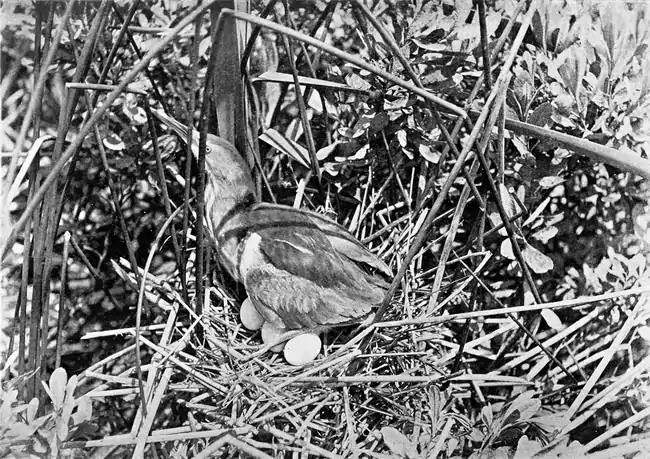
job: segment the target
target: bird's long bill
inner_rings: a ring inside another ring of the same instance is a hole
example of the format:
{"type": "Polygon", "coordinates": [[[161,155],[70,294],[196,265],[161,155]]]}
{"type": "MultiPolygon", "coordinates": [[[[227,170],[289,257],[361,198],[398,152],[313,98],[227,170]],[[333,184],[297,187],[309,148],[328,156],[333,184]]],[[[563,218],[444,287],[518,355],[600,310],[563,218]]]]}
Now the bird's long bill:
{"type": "MultiPolygon", "coordinates": [[[[183,142],[187,142],[188,131],[188,127],[184,125],[177,120],[170,117],[158,110],[152,108],[152,113],[164,124],[171,129],[180,136],[183,142]]],[[[192,151],[195,156],[198,156],[199,134],[195,129],[192,132],[192,146],[191,144],[192,151]]]]}

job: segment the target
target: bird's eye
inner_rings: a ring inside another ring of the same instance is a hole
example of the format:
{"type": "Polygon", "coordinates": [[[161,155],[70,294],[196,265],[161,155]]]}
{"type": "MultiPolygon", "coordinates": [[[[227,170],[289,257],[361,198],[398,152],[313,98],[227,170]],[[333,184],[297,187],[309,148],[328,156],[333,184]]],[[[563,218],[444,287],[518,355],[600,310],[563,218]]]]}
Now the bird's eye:
{"type": "Polygon", "coordinates": [[[210,146],[206,146],[206,154],[212,153],[211,152],[212,150],[210,146]]]}

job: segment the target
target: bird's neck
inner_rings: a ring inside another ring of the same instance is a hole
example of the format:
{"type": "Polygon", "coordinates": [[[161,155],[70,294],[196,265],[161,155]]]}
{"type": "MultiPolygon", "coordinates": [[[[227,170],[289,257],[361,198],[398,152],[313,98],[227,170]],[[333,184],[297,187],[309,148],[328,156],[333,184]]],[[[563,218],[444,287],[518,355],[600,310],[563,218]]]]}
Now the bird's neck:
{"type": "MultiPolygon", "coordinates": [[[[222,164],[218,170],[213,169],[214,173],[208,173],[205,191],[206,214],[206,218],[208,225],[213,237],[217,236],[217,232],[225,218],[242,208],[255,202],[255,188],[248,166],[224,168],[222,164]],[[228,173],[221,173],[224,169],[228,173]]],[[[209,162],[205,167],[210,167],[209,162]]]]}

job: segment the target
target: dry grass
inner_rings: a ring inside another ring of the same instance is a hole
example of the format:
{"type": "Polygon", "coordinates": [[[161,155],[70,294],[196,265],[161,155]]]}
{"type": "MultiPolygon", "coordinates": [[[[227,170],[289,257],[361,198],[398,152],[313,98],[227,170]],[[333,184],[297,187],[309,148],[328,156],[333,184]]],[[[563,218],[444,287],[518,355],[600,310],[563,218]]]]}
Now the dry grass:
{"type": "MultiPolygon", "coordinates": [[[[178,296],[170,297],[165,283],[152,278],[148,300],[158,305],[162,325],[142,330],[141,343],[152,360],[141,368],[146,376],[145,392],[146,417],[141,407],[133,422],[132,435],[119,435],[86,442],[69,442],[68,447],[113,447],[131,445],[144,449],[148,443],[171,442],[191,449],[202,458],[229,446],[253,457],[274,457],[280,453],[302,452],[325,457],[380,456],[388,451],[380,429],[392,425],[420,446],[421,458],[435,449],[462,442],[477,421],[471,414],[478,405],[488,403],[494,406],[532,389],[538,396],[553,397],[544,386],[562,387],[566,377],[530,342],[520,342],[507,356],[506,362],[486,373],[475,372],[500,359],[491,348],[494,340],[516,328],[511,320],[498,317],[508,311],[493,310],[483,316],[481,332],[464,345],[464,371],[452,373],[458,348],[451,323],[464,321],[468,313],[445,317],[427,316],[423,309],[429,295],[415,285],[407,290],[418,293],[410,295],[413,319],[404,319],[402,306],[394,302],[389,313],[396,319],[360,329],[347,328],[329,332],[325,337],[322,355],[305,367],[292,367],[262,344],[258,333],[245,330],[238,321],[236,301],[213,287],[204,317],[177,321],[178,309],[190,311],[178,296]],[[174,410],[187,409],[189,424],[163,428],[161,419],[175,420],[174,410]],[[196,334],[196,327],[200,321],[205,333],[196,334]],[[360,346],[368,338],[368,346],[360,346]]],[[[601,302],[649,292],[650,286],[625,292],[546,305],[555,309],[590,306],[591,312],[559,334],[538,334],[547,350],[564,348],[564,363],[576,378],[593,361],[610,362],[614,352],[630,351],[619,341],[627,335],[634,313],[610,342],[596,342],[585,349],[585,334],[605,309],[601,302]]],[[[547,433],[564,426],[566,434],[572,431],[645,372],[650,363],[648,358],[621,374],[603,379],[596,371],[588,381],[598,381],[598,391],[576,411],[582,413],[569,424],[566,412],[560,411],[547,433]]],[[[85,395],[93,398],[124,397],[131,399],[140,392],[134,382],[135,366],[116,376],[102,375],[97,365],[85,372],[88,379],[102,384],[85,395]]],[[[88,339],[107,338],[107,333],[87,336],[88,339]]],[[[580,395],[586,393],[583,383],[575,386],[580,395]]],[[[135,335],[134,328],[115,332],[135,335]]],[[[113,357],[123,361],[124,351],[113,357]]],[[[600,443],[586,445],[584,452],[600,443]]],[[[529,305],[527,312],[541,308],[529,305]]],[[[482,313],[473,313],[475,321],[482,313]]]]}

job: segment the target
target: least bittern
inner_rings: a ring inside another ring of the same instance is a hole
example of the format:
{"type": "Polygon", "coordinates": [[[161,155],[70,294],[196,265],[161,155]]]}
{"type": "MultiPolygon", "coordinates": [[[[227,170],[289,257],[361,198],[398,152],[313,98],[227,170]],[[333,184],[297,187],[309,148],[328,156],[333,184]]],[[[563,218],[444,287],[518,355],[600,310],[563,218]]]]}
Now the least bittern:
{"type": "MultiPolygon", "coordinates": [[[[208,134],[205,155],[207,177],[205,193],[206,220],[217,250],[219,262],[232,277],[244,285],[252,303],[264,320],[280,328],[310,330],[321,329],[337,325],[359,322],[369,315],[374,307],[383,302],[388,286],[383,276],[391,276],[391,269],[342,226],[319,214],[286,206],[256,202],[251,172],[244,159],[232,144],[214,135],[208,134]]],[[[159,119],[186,141],[188,130],[183,124],[159,112],[153,111],[159,119]]],[[[198,157],[199,133],[193,130],[192,152],[198,157]]]]}

